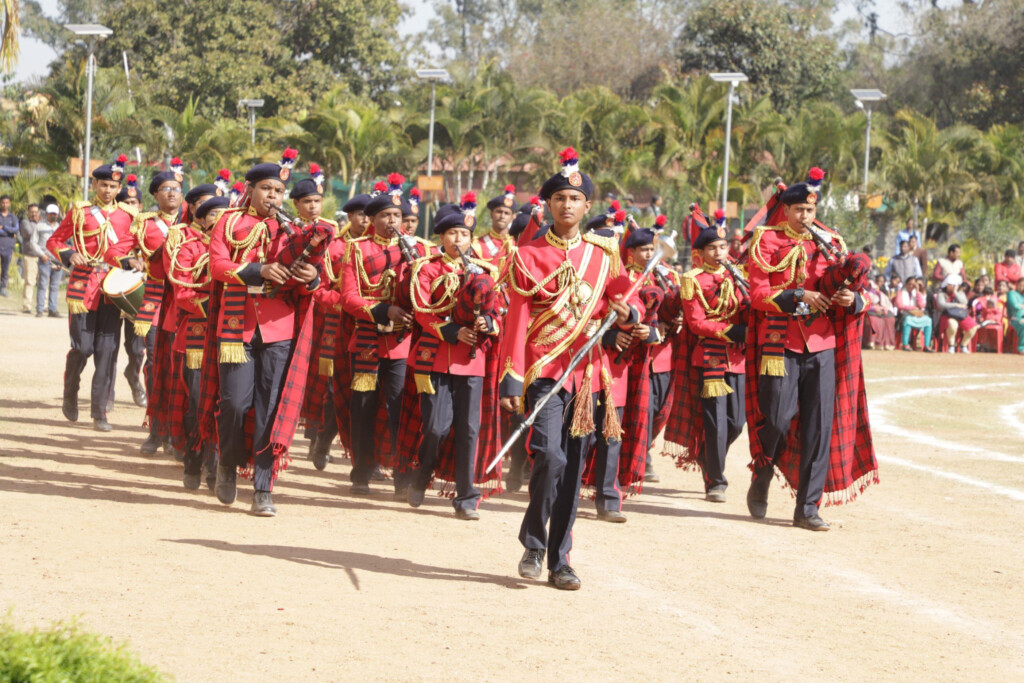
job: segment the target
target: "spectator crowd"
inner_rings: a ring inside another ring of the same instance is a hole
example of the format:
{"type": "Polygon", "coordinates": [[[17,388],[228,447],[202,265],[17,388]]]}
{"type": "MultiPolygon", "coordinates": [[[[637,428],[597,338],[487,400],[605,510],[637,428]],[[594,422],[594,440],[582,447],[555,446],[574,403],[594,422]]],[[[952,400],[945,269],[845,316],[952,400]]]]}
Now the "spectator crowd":
{"type": "Polygon", "coordinates": [[[22,283],[22,312],[42,317],[46,315],[59,318],[58,302],[63,276],[62,264],[46,250],[45,243],[60,224],[62,213],[54,197],[47,197],[42,204],[30,203],[20,219],[12,209],[10,196],[4,195],[0,197],[0,296],[10,297],[9,286],[16,269],[22,283]],[[20,254],[20,262],[15,263],[16,248],[20,254]]]}

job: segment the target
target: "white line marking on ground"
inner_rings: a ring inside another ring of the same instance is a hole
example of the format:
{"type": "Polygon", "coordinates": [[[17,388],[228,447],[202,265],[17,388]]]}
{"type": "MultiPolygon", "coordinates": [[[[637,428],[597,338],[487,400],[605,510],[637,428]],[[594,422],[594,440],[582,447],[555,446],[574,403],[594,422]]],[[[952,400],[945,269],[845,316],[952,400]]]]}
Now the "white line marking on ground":
{"type": "Polygon", "coordinates": [[[1000,417],[1002,421],[1010,426],[1018,432],[1022,436],[1024,436],[1024,422],[1018,417],[1024,410],[1024,402],[1021,402],[1013,404],[1000,406],[1000,417]]]}
{"type": "Polygon", "coordinates": [[[898,457],[877,455],[878,460],[885,463],[900,466],[930,474],[936,477],[946,479],[971,486],[984,489],[1020,502],[1024,502],[1024,491],[998,485],[936,468],[930,465],[922,465],[898,457]]]}

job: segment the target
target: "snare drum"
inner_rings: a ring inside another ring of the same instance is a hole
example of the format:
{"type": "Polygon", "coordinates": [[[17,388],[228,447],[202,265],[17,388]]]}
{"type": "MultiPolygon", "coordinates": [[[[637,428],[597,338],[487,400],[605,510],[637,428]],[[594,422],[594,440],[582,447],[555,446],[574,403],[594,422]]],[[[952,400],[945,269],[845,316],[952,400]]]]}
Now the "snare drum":
{"type": "Polygon", "coordinates": [[[134,321],[142,304],[144,295],[145,273],[138,271],[113,268],[105,277],[102,284],[102,292],[129,318],[134,321]]]}

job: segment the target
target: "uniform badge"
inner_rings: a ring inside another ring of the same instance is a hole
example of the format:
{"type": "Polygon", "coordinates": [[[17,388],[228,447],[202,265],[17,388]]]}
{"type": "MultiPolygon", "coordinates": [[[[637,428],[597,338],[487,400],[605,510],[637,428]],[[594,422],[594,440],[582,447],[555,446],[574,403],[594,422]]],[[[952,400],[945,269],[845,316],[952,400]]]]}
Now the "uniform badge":
{"type": "Polygon", "coordinates": [[[200,324],[195,324],[192,328],[192,334],[197,336],[205,333],[204,325],[200,324]]]}
{"type": "Polygon", "coordinates": [[[335,342],[335,339],[333,335],[325,335],[324,339],[323,340],[324,344],[328,346],[333,346],[335,342]]]}
{"type": "Polygon", "coordinates": [[[79,289],[84,289],[85,287],[85,283],[81,281],[75,281],[77,282],[73,283],[74,288],[79,289]]]}
{"type": "Polygon", "coordinates": [[[428,350],[424,349],[425,350],[421,350],[420,355],[419,353],[421,359],[427,362],[430,358],[430,354],[428,350]]]}
{"type": "Polygon", "coordinates": [[[279,172],[279,176],[282,181],[287,182],[290,177],[290,169],[282,166],[279,172]]]}
{"type": "Polygon", "coordinates": [[[150,312],[155,310],[156,308],[155,304],[151,303],[152,302],[148,302],[144,304],[143,303],[142,309],[145,311],[150,312]]]}
{"type": "Polygon", "coordinates": [[[224,196],[224,194],[222,190],[218,187],[215,191],[215,196],[219,197],[224,196]]]}
{"type": "Polygon", "coordinates": [[[321,184],[317,184],[316,187],[317,193],[322,195],[323,193],[323,185],[321,184]]]}
{"type": "Polygon", "coordinates": [[[419,211],[419,207],[418,204],[414,204],[411,206],[411,210],[414,215],[418,215],[419,211]]]}
{"type": "Polygon", "coordinates": [[[775,342],[777,342],[781,340],[781,335],[777,332],[772,332],[769,337],[770,341],[775,342]]]}
{"type": "Polygon", "coordinates": [[[464,223],[467,228],[473,228],[475,221],[475,216],[471,214],[465,216],[464,223]]]}
{"type": "Polygon", "coordinates": [[[507,207],[511,208],[513,205],[513,198],[508,196],[506,196],[503,201],[504,206],[507,207]]]}
{"type": "Polygon", "coordinates": [[[238,316],[231,316],[227,322],[227,326],[231,329],[238,329],[240,326],[240,322],[238,316]]]}
{"type": "Polygon", "coordinates": [[[810,204],[816,204],[817,202],[818,197],[816,193],[812,192],[808,194],[806,202],[810,204]]]}
{"type": "Polygon", "coordinates": [[[128,196],[133,198],[137,196],[137,190],[134,188],[128,188],[127,192],[128,196]]]}
{"type": "Polygon", "coordinates": [[[393,196],[392,194],[392,204],[396,206],[400,206],[401,202],[401,198],[398,194],[394,194],[393,196]]]}
{"type": "Polygon", "coordinates": [[[580,187],[582,184],[582,175],[578,172],[572,172],[568,178],[568,182],[571,186],[576,187],[580,187]]]}
{"type": "Polygon", "coordinates": [[[709,360],[709,363],[712,368],[717,367],[720,365],[720,360],[716,358],[709,360]]]}
{"type": "Polygon", "coordinates": [[[375,347],[367,347],[359,354],[359,358],[365,361],[371,360],[376,350],[375,347]]]}
{"type": "Polygon", "coordinates": [[[118,182],[120,181],[122,177],[122,173],[119,171],[112,171],[111,175],[111,179],[118,182]]]}
{"type": "Polygon", "coordinates": [[[726,232],[724,227],[720,226],[717,229],[716,233],[719,239],[724,239],[726,236],[726,232]]]}

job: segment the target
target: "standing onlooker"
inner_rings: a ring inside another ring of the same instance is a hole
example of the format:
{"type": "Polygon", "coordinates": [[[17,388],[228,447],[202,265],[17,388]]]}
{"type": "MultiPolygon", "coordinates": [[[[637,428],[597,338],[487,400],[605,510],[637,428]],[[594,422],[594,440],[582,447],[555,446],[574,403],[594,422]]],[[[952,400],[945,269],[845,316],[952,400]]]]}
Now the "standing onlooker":
{"type": "Polygon", "coordinates": [[[36,244],[42,253],[39,259],[39,264],[37,286],[36,317],[42,317],[48,306],[50,318],[61,318],[58,310],[58,299],[63,273],[60,261],[52,257],[46,249],[45,244],[55,230],[59,227],[61,216],[59,207],[55,204],[51,204],[46,207],[46,220],[39,224],[36,231],[36,244]]]}
{"type": "Polygon", "coordinates": [[[934,270],[932,274],[932,279],[937,283],[942,283],[951,275],[958,275],[962,283],[966,278],[965,266],[960,259],[961,253],[961,248],[959,244],[953,244],[949,246],[946,257],[938,259],[934,270]]]}
{"type": "Polygon", "coordinates": [[[624,198],[625,205],[624,210],[628,213],[638,217],[640,216],[641,212],[639,208],[635,206],[635,197],[631,194],[627,194],[624,198]]]}
{"type": "Polygon", "coordinates": [[[928,251],[921,244],[916,236],[911,236],[908,241],[910,246],[910,253],[918,260],[922,274],[927,271],[928,251]]]}
{"type": "Polygon", "coordinates": [[[40,258],[45,252],[45,242],[41,246],[36,239],[37,230],[45,223],[38,204],[33,203],[28,206],[26,218],[20,222],[20,229],[22,249],[23,275],[23,291],[22,312],[31,314],[33,309],[40,258]]]}
{"type": "Polygon", "coordinates": [[[896,248],[893,255],[898,255],[901,250],[900,246],[903,241],[909,242],[912,237],[916,238],[918,244],[923,243],[920,232],[916,229],[914,219],[913,218],[906,220],[905,229],[898,232],[896,238],[896,248]]]}
{"type": "Polygon", "coordinates": [[[1021,276],[1021,266],[1015,261],[1016,253],[1011,249],[1004,251],[1004,261],[1000,263],[995,264],[994,271],[996,282],[1003,281],[1008,281],[1012,288],[1021,276]]]}
{"type": "Polygon", "coordinates": [[[652,197],[648,210],[654,218],[663,214],[663,211],[661,207],[663,199],[661,195],[655,193],[652,197]]]}
{"type": "Polygon", "coordinates": [[[1020,268],[1024,269],[1024,241],[1019,241],[1017,249],[1017,253],[1015,257],[1015,261],[1020,268]]]}
{"type": "Polygon", "coordinates": [[[956,353],[956,339],[958,331],[962,331],[961,346],[961,352],[970,354],[970,343],[977,330],[977,322],[970,314],[966,294],[959,288],[963,284],[960,276],[952,273],[941,282],[941,290],[936,297],[936,306],[941,313],[939,328],[940,334],[944,334],[949,353],[956,353]]]}
{"type": "Polygon", "coordinates": [[[9,195],[2,195],[0,199],[0,296],[8,297],[8,291],[9,269],[20,228],[18,218],[10,211],[11,201],[9,195]]]}
{"type": "Polygon", "coordinates": [[[919,262],[912,254],[909,240],[900,241],[898,255],[892,257],[886,266],[885,271],[885,276],[891,279],[894,275],[899,277],[900,282],[904,282],[910,277],[918,278],[923,276],[919,262]]]}
{"type": "Polygon", "coordinates": [[[1015,289],[1007,294],[1007,314],[1009,321],[1015,332],[1017,339],[1017,352],[1024,355],[1024,277],[1017,281],[1015,289]]]}

